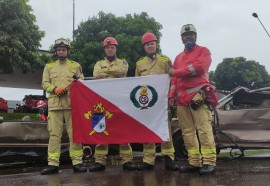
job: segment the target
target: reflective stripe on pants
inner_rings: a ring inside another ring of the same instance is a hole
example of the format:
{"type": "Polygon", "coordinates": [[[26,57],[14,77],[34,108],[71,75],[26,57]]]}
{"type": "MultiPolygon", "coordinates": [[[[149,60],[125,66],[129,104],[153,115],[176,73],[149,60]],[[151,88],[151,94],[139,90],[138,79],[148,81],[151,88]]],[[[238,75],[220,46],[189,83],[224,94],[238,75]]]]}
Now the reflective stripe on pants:
{"type": "MultiPolygon", "coordinates": [[[[168,125],[169,131],[170,141],[166,141],[162,143],[161,144],[161,153],[163,156],[165,155],[169,156],[173,161],[175,157],[174,155],[174,151],[175,152],[172,140],[171,131],[171,116],[169,112],[168,113],[168,121],[169,119],[168,125]]],[[[144,150],[144,155],[143,162],[145,162],[149,164],[154,165],[155,159],[156,149],[156,145],[153,143],[145,143],[143,144],[144,150]]]]}
{"type": "MultiPolygon", "coordinates": [[[[95,160],[95,162],[98,163],[105,165],[106,165],[107,158],[108,152],[108,146],[107,144],[104,144],[100,145],[96,145],[95,152],[95,156],[94,154],[95,160]]],[[[131,162],[132,162],[133,157],[132,153],[132,149],[130,145],[131,144],[120,144],[119,147],[120,151],[120,155],[122,159],[122,163],[131,162]]]]}

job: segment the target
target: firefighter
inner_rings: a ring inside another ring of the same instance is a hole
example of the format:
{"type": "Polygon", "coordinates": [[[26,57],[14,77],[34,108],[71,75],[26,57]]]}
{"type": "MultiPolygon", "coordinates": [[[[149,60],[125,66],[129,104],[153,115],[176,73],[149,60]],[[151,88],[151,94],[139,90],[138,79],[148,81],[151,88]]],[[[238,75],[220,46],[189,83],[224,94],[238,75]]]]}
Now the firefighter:
{"type": "Polygon", "coordinates": [[[173,76],[169,93],[169,102],[171,105],[175,105],[177,101],[177,115],[181,124],[182,133],[185,146],[188,152],[188,160],[189,164],[180,168],[179,172],[198,172],[201,174],[211,174],[215,172],[216,158],[216,151],[211,122],[212,122],[211,112],[208,105],[204,102],[203,91],[204,87],[209,87],[213,86],[209,83],[208,76],[208,72],[211,62],[211,56],[210,51],[206,48],[196,44],[197,34],[196,28],[192,24],[188,24],[181,27],[181,35],[182,41],[185,47],[184,51],[177,55],[174,62],[173,69],[170,70],[169,74],[173,76]]]}
{"type": "Polygon", "coordinates": [[[39,114],[37,116],[38,120],[41,121],[47,121],[48,112],[48,108],[46,103],[42,100],[39,100],[37,103],[37,107],[39,110],[39,114]]]}
{"type": "MultiPolygon", "coordinates": [[[[147,32],[142,37],[141,42],[143,46],[147,56],[141,58],[136,64],[136,69],[135,76],[145,76],[159,74],[167,74],[172,64],[170,59],[166,56],[161,54],[157,54],[156,49],[157,51],[157,38],[153,33],[147,32]]],[[[174,161],[174,149],[172,141],[171,132],[170,119],[169,119],[168,126],[170,133],[170,141],[165,142],[161,143],[161,154],[165,156],[165,169],[174,171],[178,171],[178,167],[174,161]]],[[[155,143],[144,143],[143,146],[144,150],[144,154],[143,163],[138,165],[137,168],[139,170],[150,170],[154,168],[156,149],[155,143]]],[[[170,113],[168,118],[171,118],[170,113]]]]}
{"type": "Polygon", "coordinates": [[[81,144],[73,143],[72,124],[70,101],[69,89],[69,85],[73,80],[74,75],[81,79],[83,78],[82,69],[79,63],[69,60],[68,57],[71,47],[69,41],[63,38],[58,38],[60,39],[55,40],[54,48],[58,60],[51,63],[46,64],[43,74],[42,82],[42,86],[45,91],[49,93],[48,100],[48,130],[50,135],[48,147],[48,166],[42,170],[41,175],[53,174],[57,174],[59,171],[59,164],[61,139],[63,130],[63,121],[65,121],[67,132],[69,137],[70,143],[69,151],[73,166],[73,172],[78,173],[87,172],[87,170],[82,164],[83,151],[81,144]]]}
{"type": "MultiPolygon", "coordinates": [[[[106,55],[105,59],[98,61],[97,62],[94,67],[93,76],[95,79],[116,78],[121,78],[126,77],[128,69],[128,64],[125,59],[116,58],[118,57],[116,55],[118,44],[115,38],[111,37],[107,37],[103,42],[103,47],[106,55]]],[[[108,146],[107,144],[103,144],[101,145],[97,145],[95,149],[95,164],[89,168],[89,172],[101,171],[105,170],[105,168],[108,152],[108,146]]],[[[132,163],[133,156],[132,155],[132,149],[130,145],[131,144],[121,144],[119,145],[120,151],[120,155],[122,159],[122,162],[123,170],[126,170],[131,171],[136,170],[136,166],[132,163]]]]}

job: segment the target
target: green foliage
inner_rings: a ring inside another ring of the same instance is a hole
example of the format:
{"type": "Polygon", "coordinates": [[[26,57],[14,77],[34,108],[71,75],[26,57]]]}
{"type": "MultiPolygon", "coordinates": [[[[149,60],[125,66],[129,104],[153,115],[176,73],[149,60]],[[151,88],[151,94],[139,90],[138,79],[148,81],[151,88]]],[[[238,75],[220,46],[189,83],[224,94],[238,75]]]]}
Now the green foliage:
{"type": "Polygon", "coordinates": [[[251,89],[264,87],[269,86],[270,86],[270,77],[264,66],[260,65],[259,63],[252,60],[247,60],[243,57],[237,57],[235,58],[225,58],[222,63],[220,63],[217,67],[215,72],[212,76],[212,78],[215,82],[218,89],[226,90],[230,90],[238,86],[243,86],[251,89]]]}
{"type": "Polygon", "coordinates": [[[88,19],[87,21],[80,23],[78,28],[74,34],[74,41],[71,43],[74,49],[70,57],[72,59],[79,62],[82,65],[85,76],[93,76],[93,68],[95,64],[98,60],[103,59],[105,56],[102,45],[103,40],[107,37],[113,37],[117,40],[119,45],[117,55],[120,58],[124,58],[129,62],[129,67],[128,76],[134,76],[135,70],[136,61],[141,57],[145,55],[143,48],[141,44],[141,38],[144,33],[149,31],[155,34],[159,40],[161,33],[159,32],[162,27],[162,25],[156,22],[154,18],[150,18],[145,12],[138,14],[131,15],[129,14],[124,17],[117,17],[111,13],[107,14],[103,12],[99,12],[98,15],[88,19]]]}
{"type": "Polygon", "coordinates": [[[22,118],[25,116],[29,116],[31,119],[31,121],[38,121],[38,118],[36,117],[37,115],[37,113],[0,113],[0,116],[4,118],[4,121],[22,121],[22,118]]]}
{"type": "Polygon", "coordinates": [[[32,8],[27,4],[29,0],[0,0],[0,60],[1,64],[0,68],[3,72],[8,73],[12,72],[15,66],[17,66],[25,72],[38,68],[42,67],[43,62],[39,57],[38,53],[38,49],[40,46],[40,41],[43,36],[44,38],[44,32],[39,31],[39,27],[35,24],[36,22],[36,17],[32,13],[32,8]]]}
{"type": "Polygon", "coordinates": [[[214,76],[215,72],[214,71],[210,71],[209,74],[209,81],[213,81],[212,82],[214,81],[214,76]]]}
{"type": "Polygon", "coordinates": [[[40,65],[43,66],[43,65],[52,61],[53,61],[53,55],[51,53],[45,52],[47,53],[40,53],[38,57],[39,57],[40,60],[38,61],[41,62],[40,65]]]}

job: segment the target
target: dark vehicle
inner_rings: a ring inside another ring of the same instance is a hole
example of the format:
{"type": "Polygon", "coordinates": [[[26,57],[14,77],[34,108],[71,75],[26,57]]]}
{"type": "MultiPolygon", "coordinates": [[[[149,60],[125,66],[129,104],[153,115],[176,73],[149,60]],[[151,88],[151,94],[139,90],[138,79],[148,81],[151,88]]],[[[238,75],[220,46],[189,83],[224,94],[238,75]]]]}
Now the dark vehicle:
{"type": "MultiPolygon", "coordinates": [[[[11,163],[15,161],[15,160],[20,161],[25,161],[33,163],[40,162],[47,162],[47,150],[49,138],[49,134],[47,128],[47,121],[31,121],[30,116],[26,116],[20,121],[4,121],[4,117],[0,117],[0,163],[11,163]]],[[[64,128],[61,144],[61,158],[65,160],[69,158],[69,141],[68,134],[64,128]]],[[[92,159],[95,149],[95,145],[88,145],[83,145],[84,159],[85,161],[89,161],[92,159]]],[[[109,145],[109,155],[114,155],[119,153],[118,145],[112,144],[114,145],[109,145]]],[[[143,149],[142,144],[135,143],[131,144],[133,151],[142,151],[143,149]]],[[[161,145],[157,144],[157,151],[160,152],[160,146],[161,145]]]]}
{"type": "MultiPolygon", "coordinates": [[[[238,87],[226,96],[220,99],[216,108],[213,112],[213,129],[215,137],[217,151],[218,153],[222,149],[231,148],[231,157],[240,157],[244,156],[244,150],[249,149],[270,149],[270,87],[263,88],[254,90],[250,90],[244,87],[238,87]]],[[[181,131],[179,128],[173,133],[174,144],[176,149],[176,156],[188,156],[184,146],[181,131]]]]}
{"type": "MultiPolygon", "coordinates": [[[[25,116],[22,121],[2,121],[5,119],[0,117],[0,163],[13,163],[17,161],[38,162],[46,162],[48,142],[49,140],[49,134],[47,128],[47,122],[34,121],[36,122],[30,121],[30,116],[25,116]]],[[[62,141],[61,156],[65,158],[68,157],[68,153],[69,141],[68,136],[65,129],[64,131],[62,141]]]]}
{"type": "Polygon", "coordinates": [[[6,100],[0,97],[0,112],[7,112],[8,110],[8,105],[6,100]]]}
{"type": "Polygon", "coordinates": [[[31,113],[38,113],[37,102],[40,100],[44,101],[47,105],[48,101],[48,100],[46,96],[40,95],[25,95],[25,96],[21,102],[20,104],[17,104],[14,110],[14,112],[31,113]]]}

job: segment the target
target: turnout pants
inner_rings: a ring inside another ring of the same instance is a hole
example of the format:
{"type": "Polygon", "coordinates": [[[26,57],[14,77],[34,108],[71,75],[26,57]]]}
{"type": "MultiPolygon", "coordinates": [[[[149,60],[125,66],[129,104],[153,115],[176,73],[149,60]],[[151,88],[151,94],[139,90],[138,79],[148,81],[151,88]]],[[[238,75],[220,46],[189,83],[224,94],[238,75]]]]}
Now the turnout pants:
{"type": "MultiPolygon", "coordinates": [[[[168,125],[169,131],[170,141],[168,141],[161,143],[161,153],[163,156],[165,155],[169,156],[173,161],[175,157],[174,155],[174,151],[175,152],[172,140],[171,131],[171,122],[170,113],[168,119],[169,120],[168,125]]],[[[156,147],[155,143],[144,143],[143,146],[144,157],[143,158],[143,162],[153,165],[154,165],[155,161],[156,151],[156,147]]]]}
{"type": "Polygon", "coordinates": [[[80,164],[82,163],[82,159],[83,155],[82,145],[77,143],[73,143],[72,126],[71,110],[56,110],[54,111],[49,111],[48,120],[48,130],[50,135],[48,149],[48,164],[51,165],[55,166],[59,166],[59,162],[61,151],[61,141],[63,130],[64,122],[65,120],[67,132],[69,137],[70,144],[69,151],[70,156],[73,165],[80,164]]]}
{"type": "MultiPolygon", "coordinates": [[[[193,110],[190,106],[177,106],[177,113],[180,123],[185,146],[188,152],[188,158],[189,164],[199,168],[203,165],[216,165],[216,151],[214,138],[212,130],[212,118],[211,113],[207,105],[201,105],[197,110],[193,110]],[[198,137],[197,135],[198,132],[198,137]],[[200,142],[200,147],[199,145],[200,142]]],[[[193,100],[202,100],[202,96],[198,93],[194,96],[193,100]]]]}
{"type": "MultiPolygon", "coordinates": [[[[103,144],[101,145],[97,145],[95,149],[95,153],[94,158],[95,156],[95,162],[98,163],[105,165],[106,165],[106,163],[108,152],[108,146],[107,144],[103,144]]],[[[132,153],[132,149],[130,145],[131,144],[119,144],[120,154],[120,155],[122,159],[122,164],[126,163],[127,162],[132,162],[133,157],[132,153]]]]}

